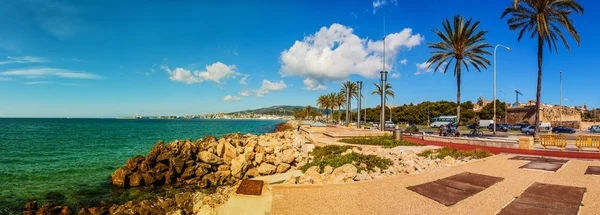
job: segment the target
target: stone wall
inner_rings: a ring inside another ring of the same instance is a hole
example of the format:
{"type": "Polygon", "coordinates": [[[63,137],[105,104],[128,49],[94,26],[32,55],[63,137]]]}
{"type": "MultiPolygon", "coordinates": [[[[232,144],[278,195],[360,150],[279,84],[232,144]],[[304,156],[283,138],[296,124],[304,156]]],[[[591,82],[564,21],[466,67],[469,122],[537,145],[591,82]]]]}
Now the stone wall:
{"type": "MultiPolygon", "coordinates": [[[[559,125],[561,121],[561,110],[562,112],[562,124],[566,126],[572,127],[576,129],[580,127],[581,117],[581,113],[577,110],[569,108],[561,108],[557,106],[550,107],[548,106],[542,106],[540,109],[540,122],[550,122],[554,126],[559,125]]],[[[535,106],[526,106],[519,108],[512,108],[508,109],[508,119],[507,123],[514,124],[522,122],[526,120],[530,123],[535,123],[535,106]]]]}
{"type": "Polygon", "coordinates": [[[519,147],[518,141],[509,140],[505,141],[501,140],[477,139],[469,138],[461,138],[445,137],[437,136],[427,135],[423,136],[423,140],[452,143],[459,144],[463,144],[481,146],[489,147],[504,148],[513,148],[515,149],[519,147]]]}

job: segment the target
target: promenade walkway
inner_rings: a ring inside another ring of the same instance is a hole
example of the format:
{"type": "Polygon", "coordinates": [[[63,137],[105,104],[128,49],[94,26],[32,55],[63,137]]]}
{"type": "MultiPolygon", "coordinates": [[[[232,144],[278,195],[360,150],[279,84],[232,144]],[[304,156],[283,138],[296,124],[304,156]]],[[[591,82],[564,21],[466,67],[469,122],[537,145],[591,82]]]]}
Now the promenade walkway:
{"type": "Polygon", "coordinates": [[[497,214],[536,182],[550,184],[580,187],[585,189],[582,202],[583,206],[579,207],[579,214],[600,214],[600,176],[594,175],[584,175],[588,166],[600,166],[600,161],[592,160],[571,159],[554,172],[518,168],[530,162],[526,160],[509,160],[516,155],[500,154],[489,158],[451,167],[439,169],[421,174],[406,175],[361,182],[342,184],[316,185],[272,185],[273,201],[271,214],[420,214],[497,214]],[[478,193],[450,206],[446,206],[408,189],[408,187],[422,184],[455,175],[464,172],[468,172],[503,178],[503,180],[478,193]]]}

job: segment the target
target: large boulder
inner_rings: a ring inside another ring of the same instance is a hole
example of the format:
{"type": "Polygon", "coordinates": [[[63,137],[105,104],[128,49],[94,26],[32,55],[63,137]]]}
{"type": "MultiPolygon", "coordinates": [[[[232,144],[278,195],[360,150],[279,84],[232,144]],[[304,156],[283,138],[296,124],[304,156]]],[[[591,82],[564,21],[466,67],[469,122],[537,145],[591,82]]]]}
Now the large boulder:
{"type": "Polygon", "coordinates": [[[286,149],[288,150],[284,150],[282,155],[281,157],[281,161],[284,163],[288,163],[286,164],[292,163],[295,159],[295,150],[293,149],[286,149]]]}
{"type": "Polygon", "coordinates": [[[257,168],[251,168],[247,170],[244,176],[244,178],[255,178],[259,176],[260,176],[260,175],[257,168]]]}
{"type": "Polygon", "coordinates": [[[183,179],[188,179],[194,177],[195,175],[196,168],[194,167],[187,167],[183,173],[182,173],[180,177],[183,179]]]}
{"type": "Polygon", "coordinates": [[[129,182],[129,186],[133,187],[142,186],[144,185],[144,183],[142,175],[138,172],[135,172],[131,174],[129,182]]]}
{"type": "Polygon", "coordinates": [[[224,148],[223,159],[225,163],[230,163],[231,161],[232,160],[237,157],[238,153],[236,147],[227,142],[225,143],[224,144],[224,148]]]}
{"type": "Polygon", "coordinates": [[[312,166],[304,172],[304,175],[300,176],[298,180],[298,184],[323,184],[324,182],[324,178],[320,173],[320,167],[318,166],[312,166]]]}
{"type": "Polygon", "coordinates": [[[182,174],[184,170],[185,166],[185,160],[179,157],[173,157],[169,159],[169,162],[171,169],[176,170],[174,171],[178,174],[182,174]]]}
{"type": "Polygon", "coordinates": [[[293,175],[289,175],[291,176],[282,183],[285,184],[296,184],[297,180],[296,177],[293,176],[293,175]]]}
{"type": "Polygon", "coordinates": [[[198,157],[201,161],[205,163],[214,165],[223,163],[222,159],[220,158],[216,155],[206,151],[203,151],[198,154],[198,157]]]}
{"type": "Polygon", "coordinates": [[[357,174],[357,169],[354,165],[350,164],[346,164],[337,168],[328,176],[327,181],[330,183],[339,183],[353,181],[357,174]]]}
{"type": "Polygon", "coordinates": [[[291,166],[289,164],[285,163],[282,163],[278,165],[276,169],[276,173],[283,173],[290,169],[291,166]]]}
{"type": "Polygon", "coordinates": [[[248,160],[247,162],[246,155],[244,154],[239,155],[239,156],[232,160],[231,165],[231,173],[233,177],[238,178],[238,179],[243,177],[245,172],[247,169],[249,165],[248,160]]]}
{"type": "Polygon", "coordinates": [[[255,155],[255,159],[253,160],[257,163],[256,164],[260,165],[265,159],[265,154],[262,152],[257,153],[255,155]]]}
{"type": "Polygon", "coordinates": [[[258,172],[262,175],[270,175],[276,172],[276,166],[266,163],[262,163],[258,168],[258,172]]]}
{"type": "Polygon", "coordinates": [[[128,187],[129,185],[129,175],[132,173],[127,170],[122,168],[118,168],[111,176],[112,184],[121,187],[128,187]]]}
{"type": "Polygon", "coordinates": [[[42,205],[36,213],[38,215],[69,215],[74,214],[71,210],[69,206],[64,206],[53,203],[47,203],[43,205],[42,205]]]}
{"type": "Polygon", "coordinates": [[[124,166],[124,168],[129,170],[133,172],[137,171],[138,170],[138,166],[145,160],[145,157],[138,155],[138,156],[131,158],[128,161],[124,166]]]}
{"type": "Polygon", "coordinates": [[[165,164],[161,163],[157,163],[154,167],[154,171],[157,172],[164,172],[168,170],[170,168],[165,164]]]}

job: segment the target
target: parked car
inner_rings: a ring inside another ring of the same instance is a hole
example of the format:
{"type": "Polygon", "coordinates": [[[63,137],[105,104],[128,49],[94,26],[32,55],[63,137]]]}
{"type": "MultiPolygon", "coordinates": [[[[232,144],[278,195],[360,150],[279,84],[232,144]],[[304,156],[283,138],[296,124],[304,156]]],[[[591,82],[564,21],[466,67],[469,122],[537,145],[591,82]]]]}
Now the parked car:
{"type": "Polygon", "coordinates": [[[572,134],[576,132],[574,129],[568,127],[562,126],[556,126],[558,127],[554,127],[552,130],[553,133],[568,133],[572,134]]]}
{"type": "MultiPolygon", "coordinates": [[[[508,132],[506,131],[508,131],[508,128],[502,124],[496,124],[496,131],[508,132]]],[[[492,132],[493,130],[493,124],[490,124],[488,127],[489,131],[492,132]]]]}
{"type": "Polygon", "coordinates": [[[494,121],[492,120],[479,120],[479,125],[481,128],[488,127],[489,125],[494,123],[494,121]]]}
{"type": "Polygon", "coordinates": [[[387,128],[395,128],[395,124],[391,121],[385,121],[384,123],[384,127],[387,128]]]}
{"type": "Polygon", "coordinates": [[[592,126],[591,126],[588,130],[593,133],[598,132],[600,132],[600,125],[594,125],[592,126]]]}
{"type": "Polygon", "coordinates": [[[509,129],[510,125],[511,124],[503,123],[505,124],[500,124],[502,125],[508,129],[509,129]]]}
{"type": "Polygon", "coordinates": [[[520,130],[524,127],[529,126],[529,124],[523,123],[518,123],[516,124],[515,124],[509,127],[510,130],[520,130]]]}
{"type": "Polygon", "coordinates": [[[533,126],[529,125],[531,126],[523,126],[521,129],[521,133],[524,133],[528,135],[531,135],[535,133],[535,126],[533,126]]]}
{"type": "Polygon", "coordinates": [[[379,128],[380,127],[380,123],[378,122],[373,122],[373,127],[379,128]]]}

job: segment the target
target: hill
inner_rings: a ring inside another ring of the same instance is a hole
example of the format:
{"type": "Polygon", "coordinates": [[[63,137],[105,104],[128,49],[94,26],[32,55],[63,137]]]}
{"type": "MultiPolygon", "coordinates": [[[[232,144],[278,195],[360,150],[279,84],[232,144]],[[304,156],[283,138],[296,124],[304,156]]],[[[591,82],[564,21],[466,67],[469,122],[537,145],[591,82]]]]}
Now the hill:
{"type": "Polygon", "coordinates": [[[302,106],[288,106],[283,105],[279,106],[274,106],[263,108],[256,109],[252,110],[245,110],[236,112],[232,112],[228,114],[261,114],[274,115],[285,116],[289,116],[293,115],[294,111],[298,110],[302,110],[305,108],[302,106]]]}

